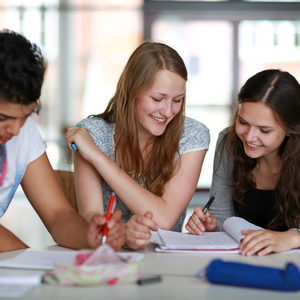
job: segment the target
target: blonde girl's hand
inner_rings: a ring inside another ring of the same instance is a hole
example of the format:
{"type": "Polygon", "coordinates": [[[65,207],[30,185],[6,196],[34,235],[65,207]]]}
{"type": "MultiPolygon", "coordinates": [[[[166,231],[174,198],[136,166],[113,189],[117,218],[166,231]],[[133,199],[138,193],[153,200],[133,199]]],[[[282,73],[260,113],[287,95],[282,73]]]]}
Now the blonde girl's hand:
{"type": "Polygon", "coordinates": [[[156,222],[152,220],[153,216],[153,213],[148,211],[143,215],[136,214],[132,216],[126,225],[126,235],[127,237],[126,244],[129,248],[134,249],[138,249],[150,243],[151,231],[151,230],[156,231],[158,230],[158,226],[156,222]]]}
{"type": "Polygon", "coordinates": [[[292,231],[279,232],[268,230],[241,230],[245,237],[240,244],[241,254],[245,256],[251,256],[255,254],[259,256],[263,256],[273,252],[280,252],[287,251],[300,246],[300,236],[296,232],[292,231]]]}
{"type": "Polygon", "coordinates": [[[100,150],[95,143],[90,134],[86,128],[73,127],[69,127],[65,135],[65,139],[68,146],[73,152],[76,152],[72,147],[73,142],[75,144],[81,156],[86,160],[90,162],[92,156],[94,152],[100,151],[100,150]]]}
{"type": "Polygon", "coordinates": [[[217,229],[217,219],[213,216],[211,215],[209,211],[207,211],[204,215],[203,211],[203,207],[199,206],[196,206],[192,215],[189,219],[186,225],[186,229],[191,233],[195,235],[203,235],[203,232],[207,232],[216,231],[217,229]]]}

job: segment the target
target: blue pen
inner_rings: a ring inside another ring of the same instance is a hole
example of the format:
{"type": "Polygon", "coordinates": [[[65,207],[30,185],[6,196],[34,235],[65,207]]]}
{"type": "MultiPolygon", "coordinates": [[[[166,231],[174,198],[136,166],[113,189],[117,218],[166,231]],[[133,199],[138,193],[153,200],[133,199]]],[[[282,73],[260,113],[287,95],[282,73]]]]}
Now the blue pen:
{"type": "Polygon", "coordinates": [[[71,143],[73,144],[71,145],[74,151],[77,151],[78,149],[75,143],[71,143]]]}

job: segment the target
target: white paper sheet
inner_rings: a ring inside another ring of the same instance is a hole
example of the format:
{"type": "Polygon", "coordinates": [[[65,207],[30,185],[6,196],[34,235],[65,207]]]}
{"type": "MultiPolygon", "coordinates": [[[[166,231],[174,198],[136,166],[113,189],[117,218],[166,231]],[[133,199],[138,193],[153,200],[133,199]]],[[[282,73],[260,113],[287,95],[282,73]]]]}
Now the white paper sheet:
{"type": "Polygon", "coordinates": [[[35,287],[34,285],[4,285],[0,284],[0,298],[19,298],[23,296],[35,287]]]}
{"type": "Polygon", "coordinates": [[[77,252],[75,251],[47,251],[49,250],[41,251],[29,249],[24,252],[12,258],[7,259],[0,262],[0,267],[16,268],[25,269],[31,269],[52,270],[54,267],[54,263],[72,264],[75,256],[77,252]]]}

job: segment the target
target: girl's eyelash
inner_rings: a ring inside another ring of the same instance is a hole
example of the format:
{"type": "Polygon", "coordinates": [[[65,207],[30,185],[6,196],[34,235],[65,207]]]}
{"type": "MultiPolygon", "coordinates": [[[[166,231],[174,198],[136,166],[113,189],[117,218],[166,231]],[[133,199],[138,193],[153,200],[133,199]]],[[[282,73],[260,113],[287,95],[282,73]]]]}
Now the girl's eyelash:
{"type": "MultiPolygon", "coordinates": [[[[178,103],[182,101],[182,99],[176,100],[174,98],[173,102],[174,101],[178,103]]],[[[163,99],[157,99],[153,97],[151,98],[155,101],[160,101],[163,99]]]]}
{"type": "MultiPolygon", "coordinates": [[[[244,125],[248,124],[247,123],[243,121],[239,118],[238,119],[239,123],[244,125]]],[[[271,131],[269,130],[262,130],[261,128],[261,132],[264,133],[268,133],[271,131]]]]}

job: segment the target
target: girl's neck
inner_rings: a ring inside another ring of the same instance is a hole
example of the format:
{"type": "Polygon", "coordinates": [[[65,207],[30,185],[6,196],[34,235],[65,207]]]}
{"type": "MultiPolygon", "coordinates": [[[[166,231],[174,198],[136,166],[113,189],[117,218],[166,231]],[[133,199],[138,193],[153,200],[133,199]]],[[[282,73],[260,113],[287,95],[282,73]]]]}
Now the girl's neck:
{"type": "Polygon", "coordinates": [[[261,158],[256,166],[253,170],[252,173],[254,177],[256,183],[256,187],[259,189],[266,190],[274,190],[278,181],[280,174],[282,166],[282,161],[280,157],[276,156],[271,159],[267,159],[263,157],[261,158]]]}
{"type": "Polygon", "coordinates": [[[273,155],[271,156],[264,156],[259,159],[259,161],[258,165],[259,165],[265,169],[270,171],[268,172],[271,173],[276,174],[280,172],[282,167],[282,160],[280,156],[278,155],[273,155]]]}

